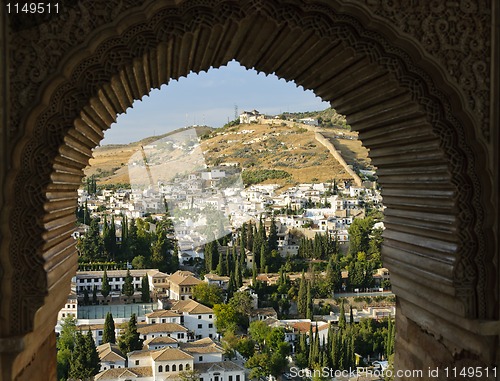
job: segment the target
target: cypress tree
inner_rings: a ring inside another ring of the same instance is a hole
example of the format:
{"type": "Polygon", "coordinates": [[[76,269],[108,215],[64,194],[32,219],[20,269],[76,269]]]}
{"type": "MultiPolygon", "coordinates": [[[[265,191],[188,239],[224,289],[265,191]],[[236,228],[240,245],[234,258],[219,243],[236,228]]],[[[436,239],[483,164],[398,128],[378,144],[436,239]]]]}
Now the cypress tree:
{"type": "Polygon", "coordinates": [[[241,247],[245,248],[247,244],[247,234],[246,223],[243,223],[241,227],[239,238],[240,243],[239,241],[240,247],[241,247]]]}
{"type": "Polygon", "coordinates": [[[394,353],[394,325],[393,321],[390,317],[388,320],[388,324],[386,336],[384,341],[385,347],[386,356],[388,357],[394,353]]]}
{"type": "Polygon", "coordinates": [[[228,250],[226,255],[224,264],[223,275],[227,275],[229,274],[231,270],[231,266],[232,258],[236,257],[235,256],[235,247],[232,248],[232,253],[230,256],[229,250],[228,250]]]}
{"type": "Polygon", "coordinates": [[[149,303],[150,301],[150,294],[149,281],[147,275],[144,275],[142,279],[141,286],[141,301],[144,303],[149,303]]]}
{"type": "Polygon", "coordinates": [[[211,271],[216,270],[216,266],[218,265],[220,256],[222,256],[222,255],[219,251],[218,243],[217,240],[214,240],[211,248],[212,252],[212,267],[211,271]]]}
{"type": "Polygon", "coordinates": [[[101,293],[102,295],[105,299],[105,302],[109,294],[111,289],[108,278],[106,268],[104,271],[101,289],[101,293]]]}
{"type": "Polygon", "coordinates": [[[353,310],[352,305],[350,305],[350,319],[349,323],[352,325],[354,323],[353,310]]]}
{"type": "Polygon", "coordinates": [[[114,320],[111,313],[109,312],[108,312],[105,319],[103,334],[103,344],[106,343],[116,343],[115,327],[114,320]]]}
{"type": "Polygon", "coordinates": [[[255,254],[254,257],[252,268],[252,286],[255,287],[256,285],[257,269],[257,265],[255,259],[255,254]]]}
{"type": "Polygon", "coordinates": [[[92,303],[93,305],[97,305],[98,304],[97,293],[97,287],[98,286],[94,285],[93,290],[92,299],[92,303]]]}
{"type": "Polygon", "coordinates": [[[96,347],[91,331],[89,330],[85,337],[85,347],[86,363],[86,367],[88,371],[91,378],[98,373],[100,369],[100,359],[96,347]]]}
{"type": "Polygon", "coordinates": [[[297,308],[300,315],[305,316],[307,312],[307,288],[304,271],[302,273],[297,300],[297,308]]]}
{"type": "Polygon", "coordinates": [[[127,298],[134,295],[134,291],[133,279],[130,273],[130,270],[127,270],[127,272],[122,289],[122,294],[123,294],[128,297],[127,298]]]}
{"type": "Polygon", "coordinates": [[[309,326],[309,347],[308,360],[309,368],[312,368],[314,364],[314,336],[313,332],[312,325],[311,323],[309,326]]]}
{"type": "Polygon", "coordinates": [[[267,261],[267,248],[265,242],[263,242],[262,246],[261,244],[260,257],[260,269],[261,273],[268,272],[266,271],[267,261]]]}
{"type": "MultiPolygon", "coordinates": [[[[216,273],[221,276],[224,275],[224,270],[225,266],[224,263],[224,259],[222,253],[220,253],[218,259],[218,263],[216,269],[216,273]]],[[[227,254],[226,256],[228,256],[227,254]]]]}
{"type": "Polygon", "coordinates": [[[341,304],[339,318],[338,324],[339,328],[343,330],[346,326],[345,312],[344,303],[344,302],[343,299],[341,304]]]}
{"type": "Polygon", "coordinates": [[[234,271],[235,277],[234,275],[235,283],[235,288],[240,288],[243,284],[243,279],[240,264],[239,266],[239,262],[235,261],[234,266],[234,271]]]}
{"type": "Polygon", "coordinates": [[[254,232],[254,227],[253,223],[250,222],[248,225],[247,234],[246,245],[246,249],[247,249],[251,251],[253,250],[254,232]]]}
{"type": "Polygon", "coordinates": [[[90,301],[89,294],[87,289],[84,289],[84,292],[83,305],[89,305],[90,303],[90,301]]]}
{"type": "Polygon", "coordinates": [[[307,282],[306,305],[306,318],[312,320],[313,316],[313,303],[311,291],[311,282],[307,282]]]}
{"type": "Polygon", "coordinates": [[[118,340],[118,345],[123,354],[126,354],[133,351],[142,349],[142,341],[137,330],[137,319],[135,314],[132,315],[128,323],[124,333],[122,334],[118,340]]]}
{"type": "Polygon", "coordinates": [[[69,372],[68,374],[69,378],[86,380],[91,377],[91,373],[87,367],[87,358],[85,353],[86,347],[86,341],[84,337],[81,332],[76,332],[75,337],[75,345],[72,353],[69,372]]]}
{"type": "Polygon", "coordinates": [[[278,232],[276,222],[273,214],[271,219],[271,223],[270,228],[268,241],[269,251],[276,250],[278,250],[278,232]]]}

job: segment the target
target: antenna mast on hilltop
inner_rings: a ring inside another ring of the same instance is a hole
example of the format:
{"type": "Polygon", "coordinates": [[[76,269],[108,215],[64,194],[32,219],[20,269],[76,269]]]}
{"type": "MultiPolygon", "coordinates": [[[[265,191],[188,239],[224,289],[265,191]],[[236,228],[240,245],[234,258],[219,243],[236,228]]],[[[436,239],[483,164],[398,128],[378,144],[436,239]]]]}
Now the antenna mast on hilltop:
{"type": "Polygon", "coordinates": [[[238,113],[238,107],[235,103],[234,108],[234,118],[235,120],[238,119],[239,114],[238,113]]]}

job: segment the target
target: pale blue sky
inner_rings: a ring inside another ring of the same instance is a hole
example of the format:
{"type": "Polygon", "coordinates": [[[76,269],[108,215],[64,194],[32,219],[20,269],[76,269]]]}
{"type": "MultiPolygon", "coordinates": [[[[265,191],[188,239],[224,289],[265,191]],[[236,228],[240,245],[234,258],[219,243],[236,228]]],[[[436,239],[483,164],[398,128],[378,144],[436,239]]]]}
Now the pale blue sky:
{"type": "Polygon", "coordinates": [[[126,114],[120,114],[116,122],[106,132],[102,145],[134,142],[148,136],[158,135],[193,124],[205,124],[212,127],[220,127],[234,118],[235,111],[234,106],[238,106],[238,113],[255,109],[262,113],[274,115],[286,111],[296,112],[322,110],[328,108],[329,104],[316,97],[312,91],[304,91],[302,87],[298,87],[292,82],[288,82],[273,75],[258,74],[255,70],[247,70],[236,62],[231,62],[226,66],[219,69],[210,69],[208,73],[192,74],[163,86],[158,90],[154,90],[141,101],[136,101],[126,114]]]}

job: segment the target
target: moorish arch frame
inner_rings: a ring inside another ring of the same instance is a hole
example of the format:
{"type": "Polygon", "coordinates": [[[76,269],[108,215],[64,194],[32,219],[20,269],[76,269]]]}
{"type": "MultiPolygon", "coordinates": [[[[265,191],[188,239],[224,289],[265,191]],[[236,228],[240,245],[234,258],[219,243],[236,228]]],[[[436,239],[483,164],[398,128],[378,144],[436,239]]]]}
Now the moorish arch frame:
{"type": "Polygon", "coordinates": [[[489,366],[498,361],[498,247],[493,218],[487,211],[498,210],[493,194],[497,185],[491,175],[491,139],[497,133],[490,128],[488,61],[482,57],[491,50],[491,31],[485,27],[496,10],[490,2],[484,10],[480,1],[463,1],[457,7],[401,0],[398,7],[371,1],[308,1],[294,0],[271,2],[257,0],[117,1],[82,1],[76,6],[67,4],[61,15],[28,21],[14,17],[9,18],[11,36],[1,40],[9,46],[9,61],[4,64],[19,71],[7,72],[9,100],[5,150],[8,162],[2,208],[0,339],[1,375],[33,380],[42,368],[54,373],[52,335],[56,313],[66,300],[70,279],[76,267],[74,244],[68,234],[73,230],[76,192],[93,147],[98,145],[106,128],[135,101],[170,80],[223,65],[236,58],[243,66],[274,74],[310,89],[347,116],[352,128],[358,130],[378,171],[387,210],[384,255],[398,299],[396,366],[407,369],[460,364],[489,366]],[[441,13],[466,20],[454,31],[441,13]],[[460,46],[440,54],[442,46],[455,43],[460,46]],[[409,7],[406,18],[398,18],[404,4],[409,7]]]}

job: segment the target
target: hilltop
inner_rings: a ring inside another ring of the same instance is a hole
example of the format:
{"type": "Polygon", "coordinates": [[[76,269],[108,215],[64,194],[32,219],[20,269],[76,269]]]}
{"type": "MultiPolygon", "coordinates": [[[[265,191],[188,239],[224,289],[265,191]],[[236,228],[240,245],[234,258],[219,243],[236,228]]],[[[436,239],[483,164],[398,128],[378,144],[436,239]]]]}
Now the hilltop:
{"type": "MultiPolygon", "coordinates": [[[[367,151],[357,139],[357,134],[344,128],[317,128],[294,122],[277,120],[260,124],[239,124],[217,129],[205,127],[197,127],[197,134],[201,139],[200,146],[207,166],[236,166],[244,170],[244,182],[278,183],[283,186],[309,182],[325,182],[334,180],[352,180],[353,177],[342,158],[351,166],[363,169],[371,169],[367,151]],[[318,138],[318,132],[331,143],[342,157],[339,162],[318,138]]],[[[95,175],[99,184],[129,183],[128,170],[128,162],[132,155],[147,145],[186,129],[181,129],[164,135],[146,138],[138,142],[122,145],[108,145],[96,148],[89,165],[85,171],[86,176],[95,175]]]]}

